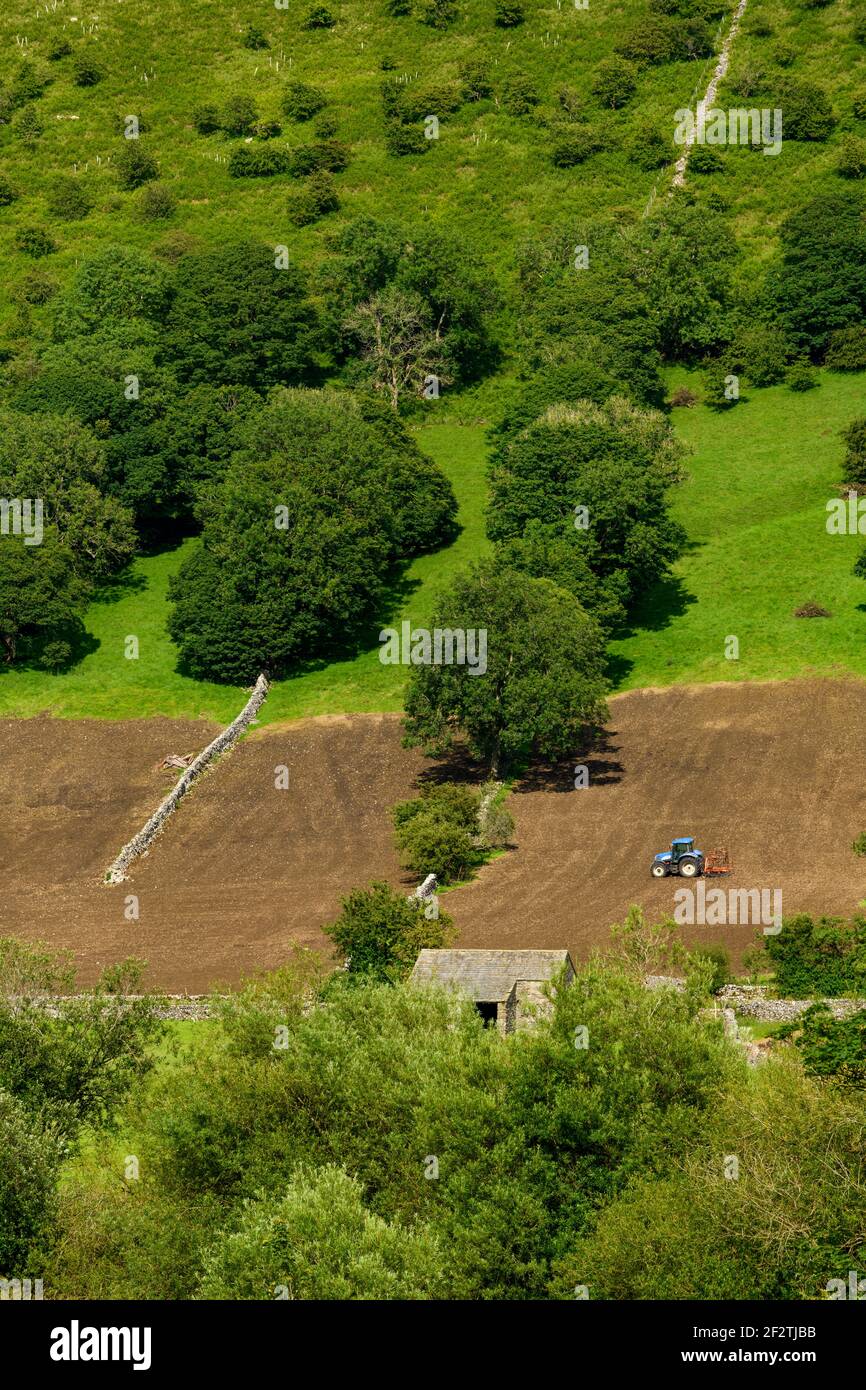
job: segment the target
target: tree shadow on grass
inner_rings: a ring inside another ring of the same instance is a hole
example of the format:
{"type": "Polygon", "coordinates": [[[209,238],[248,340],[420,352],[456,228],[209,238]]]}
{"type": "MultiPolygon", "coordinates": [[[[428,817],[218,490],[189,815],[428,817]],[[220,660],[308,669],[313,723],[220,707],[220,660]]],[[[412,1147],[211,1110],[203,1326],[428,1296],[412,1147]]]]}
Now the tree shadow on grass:
{"type": "Polygon", "coordinates": [[[100,641],[86,630],[80,619],[76,619],[60,627],[23,640],[19,646],[14,663],[0,662],[0,672],[21,671],[35,671],[45,676],[66,674],[100,647],[100,641]]]}
{"type": "Polygon", "coordinates": [[[95,604],[110,604],[118,602],[130,595],[144,591],[148,586],[147,577],[134,572],[130,566],[123,571],[102,581],[97,587],[90,601],[95,604]]]}

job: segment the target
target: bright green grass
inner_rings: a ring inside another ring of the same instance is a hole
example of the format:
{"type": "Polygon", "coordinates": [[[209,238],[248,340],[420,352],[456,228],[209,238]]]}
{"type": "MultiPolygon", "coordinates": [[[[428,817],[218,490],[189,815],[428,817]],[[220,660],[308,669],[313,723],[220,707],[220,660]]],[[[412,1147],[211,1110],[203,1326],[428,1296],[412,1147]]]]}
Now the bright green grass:
{"type": "MultiPolygon", "coordinates": [[[[0,676],[0,715],[28,716],[46,713],[63,717],[141,718],[156,715],[192,718],[204,716],[226,723],[237,713],[245,698],[241,689],[197,681],[177,674],[177,652],[166,631],[168,581],[194,540],[172,551],[136,560],[131,570],[132,581],[144,581],[118,590],[120,597],[91,605],[85,623],[96,648],[67,673],[51,676],[40,670],[3,670],[0,676]],[[126,638],[138,637],[139,658],[125,657],[126,638]]],[[[449,548],[417,558],[403,576],[400,601],[382,623],[397,626],[405,618],[421,626],[430,614],[435,591],[449,582],[456,571],[488,548],[484,532],[484,432],[480,427],[432,426],[420,431],[418,440],[449,476],[458,499],[460,534],[449,548]]],[[[323,714],[400,710],[407,669],[383,664],[379,661],[378,624],[370,632],[369,649],[353,660],[331,664],[275,686],[262,712],[263,721],[323,714]]]]}
{"type": "MultiPolygon", "coordinates": [[[[866,544],[863,537],[827,535],[825,502],[838,494],[844,450],[838,434],[854,415],[866,412],[866,383],[862,374],[850,376],[823,372],[819,389],[798,395],[781,386],[753,392],[721,415],[701,406],[673,412],[677,431],[697,451],[689,461],[690,481],[674,492],[672,509],[687,529],[692,547],[675,568],[675,582],[657,589],[638,615],[633,635],[612,644],[622,688],[723,680],[774,679],[811,675],[866,675],[866,584],[852,575],[853,563],[866,544]],[[829,619],[796,619],[793,610],[811,600],[832,612],[829,619]],[[739,661],[725,659],[725,639],[732,635],[739,639],[739,661]]],[[[688,380],[684,373],[676,374],[675,385],[688,380]]]]}

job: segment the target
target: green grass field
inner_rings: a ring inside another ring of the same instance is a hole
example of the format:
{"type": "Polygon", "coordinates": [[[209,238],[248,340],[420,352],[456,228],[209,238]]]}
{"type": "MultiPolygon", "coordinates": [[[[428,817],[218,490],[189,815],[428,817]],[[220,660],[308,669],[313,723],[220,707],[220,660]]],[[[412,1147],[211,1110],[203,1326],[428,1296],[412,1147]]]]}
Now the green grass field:
{"type": "MultiPolygon", "coordinates": [[[[693,449],[687,482],[673,494],[673,510],[688,531],[690,546],[671,579],[648,598],[628,635],[611,644],[614,689],[708,681],[851,675],[866,677],[866,585],[851,574],[854,560],[866,542],[863,537],[827,535],[826,502],[837,494],[843,453],[838,431],[864,407],[864,377],[823,373],[819,389],[798,395],[781,386],[752,392],[730,411],[719,414],[701,406],[672,413],[676,429],[693,449]],[[793,610],[809,600],[831,611],[829,619],[796,619],[793,610]],[[738,638],[739,660],[725,658],[726,638],[738,638]]],[[[0,714],[29,717],[44,712],[63,717],[210,717],[226,723],[244,702],[242,690],[195,681],[176,673],[176,651],[165,630],[167,581],[192,541],[181,548],[134,562],[132,584],[90,608],[87,623],[95,648],[69,673],[53,676],[34,670],[6,670],[0,677],[0,714]],[[139,659],[124,658],[125,638],[139,637],[139,659]]],[[[383,625],[424,624],[436,593],[466,563],[484,553],[485,433],[481,426],[442,425],[419,430],[419,441],[450,477],[460,503],[461,534],[450,548],[417,558],[405,573],[393,612],[382,619],[383,625]]],[[[263,722],[337,713],[400,711],[405,668],[380,663],[377,623],[367,650],[354,659],[322,666],[275,686],[262,712],[263,722]]],[[[673,386],[688,381],[685,372],[672,374],[673,386]]]]}

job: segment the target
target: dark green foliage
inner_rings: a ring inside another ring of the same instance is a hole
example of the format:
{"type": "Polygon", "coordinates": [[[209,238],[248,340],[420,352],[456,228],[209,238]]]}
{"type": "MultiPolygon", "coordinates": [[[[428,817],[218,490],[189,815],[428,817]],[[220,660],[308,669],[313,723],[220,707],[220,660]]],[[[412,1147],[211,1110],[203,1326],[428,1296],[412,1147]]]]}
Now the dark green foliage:
{"type": "Polygon", "coordinates": [[[86,54],[81,54],[72,65],[73,80],[77,86],[86,88],[97,85],[104,78],[104,72],[94,58],[86,54]]]}
{"type": "Polygon", "coordinates": [[[786,68],[792,65],[795,60],[797,55],[797,51],[792,45],[785,43],[780,43],[773,50],[771,54],[772,61],[778,66],[782,68],[786,68]]]}
{"type": "Polygon", "coordinates": [[[168,271],[141,252],[124,246],[109,246],[84,258],[58,302],[54,320],[54,336],[57,340],[97,333],[112,321],[142,321],[146,324],[160,325],[165,322],[171,298],[172,286],[168,271]]]}
{"type": "Polygon", "coordinates": [[[435,465],[422,455],[396,420],[386,418],[388,409],[330,392],[283,391],[253,418],[221,486],[208,501],[201,545],[182,566],[170,592],[175,605],[168,625],[191,672],[212,679],[246,682],[264,668],[276,676],[324,652],[350,646],[382,601],[389,568],[413,553],[452,538],[456,505],[451,487],[435,465]]]}
{"type": "Polygon", "coordinates": [[[763,387],[775,384],[785,379],[791,354],[790,345],[783,331],[772,325],[757,324],[737,331],[731,346],[725,353],[725,365],[732,373],[745,375],[752,386],[763,387]]]}
{"type": "Polygon", "coordinates": [[[433,143],[426,138],[423,127],[419,125],[409,125],[397,120],[390,120],[386,122],[385,146],[388,154],[396,156],[415,155],[425,154],[433,143]]]}
{"type": "Polygon", "coordinates": [[[799,998],[822,996],[828,997],[863,994],[866,987],[866,918],[857,915],[850,925],[837,918],[821,918],[816,921],[805,913],[784,920],[781,931],[764,939],[764,948],[774,968],[776,988],[780,996],[799,998]]]}
{"type": "Polygon", "coordinates": [[[844,136],[840,144],[839,158],[836,167],[837,172],[843,177],[851,179],[862,179],[866,174],[866,141],[859,137],[850,134],[844,136]]]}
{"type": "Polygon", "coordinates": [[[844,466],[844,482],[866,485],[866,416],[861,416],[854,419],[844,431],[842,437],[846,447],[844,466]]]}
{"type": "Polygon", "coordinates": [[[615,109],[625,106],[634,94],[637,86],[637,71],[634,64],[623,58],[614,56],[601,62],[596,69],[591,89],[603,106],[615,109]]]}
{"type": "Polygon", "coordinates": [[[54,181],[48,195],[48,209],[52,216],[66,220],[80,220],[87,216],[93,207],[92,195],[82,180],[73,176],[61,176],[54,181]]]}
{"type": "Polygon", "coordinates": [[[142,188],[137,203],[136,213],[143,221],[156,221],[168,219],[175,213],[177,206],[176,200],[169,190],[162,184],[148,184],[142,188]]]}
{"type": "Polygon", "coordinates": [[[221,117],[218,109],[213,103],[203,103],[194,108],[192,114],[193,123],[198,134],[203,135],[212,134],[221,128],[221,117]]]}
{"type": "Polygon", "coordinates": [[[220,120],[221,129],[230,137],[239,137],[251,134],[258,117],[258,112],[254,101],[244,94],[236,94],[227,101],[223,108],[220,120]]]}
{"type": "Polygon", "coordinates": [[[10,206],[19,196],[17,192],[5,176],[0,176],[0,207],[10,206]]]}
{"type": "Polygon", "coordinates": [[[767,276],[766,295],[769,315],[779,321],[796,349],[820,361],[835,330],[857,326],[866,315],[866,229],[863,216],[864,201],[859,189],[840,189],[832,194],[815,198],[785,220],[780,231],[782,258],[767,276]]]}
{"type": "Polygon", "coordinates": [[[0,1270],[5,1278],[29,1278],[32,1272],[29,1262],[31,1254],[55,1217],[57,1180],[63,1155],[63,1147],[53,1125],[37,1114],[30,1113],[15,1097],[0,1088],[0,1270]]]}
{"type": "Polygon", "coordinates": [[[19,298],[28,304],[40,305],[46,303],[57,293],[58,285],[56,281],[44,272],[35,269],[24,275],[18,284],[14,293],[19,298]]]}
{"type": "Polygon", "coordinates": [[[248,24],[243,36],[242,42],[244,47],[251,50],[259,50],[266,49],[270,47],[267,37],[260,28],[252,24],[248,24]]]}
{"type": "Polygon", "coordinates": [[[689,160],[689,171],[694,174],[703,175],[723,171],[725,167],[723,158],[715,148],[705,145],[695,145],[692,150],[689,160]]]}
{"type": "Polygon", "coordinates": [[[326,98],[319,89],[298,81],[293,81],[286,84],[283,90],[281,102],[283,114],[293,120],[301,122],[309,120],[319,112],[326,104],[326,98]]]}
{"type": "Polygon", "coordinates": [[[831,102],[824,89],[814,83],[787,77],[777,88],[778,104],[783,112],[784,139],[810,141],[825,141],[831,134],[836,122],[831,102]]]}
{"type": "Polygon", "coordinates": [[[119,186],[126,191],[133,190],[159,177],[159,168],[155,157],[144,147],[139,139],[124,141],[124,147],[115,162],[119,186]]]}
{"type": "Polygon", "coordinates": [[[739,398],[739,384],[735,373],[729,373],[724,365],[713,365],[704,374],[703,401],[708,407],[717,411],[725,411],[735,406],[739,398]]]}
{"type": "Polygon", "coordinates": [[[261,120],[256,123],[253,130],[256,139],[263,140],[267,140],[275,138],[282,134],[282,128],[279,122],[272,120],[261,120]]]}
{"type": "Polygon", "coordinates": [[[849,1018],[835,1019],[826,1003],[815,1003],[796,1021],[779,1030],[780,1037],[792,1037],[802,1057],[805,1069],[809,1074],[832,1079],[841,1085],[861,1089],[866,1085],[866,1011],[855,1013],[849,1018]]]}
{"type": "Polygon", "coordinates": [[[649,13],[635,24],[630,32],[617,46],[617,52],[640,66],[649,66],[710,56],[713,50],[713,29],[703,18],[681,18],[649,13]]]}
{"type": "Polygon", "coordinates": [[[488,60],[474,59],[469,59],[460,64],[459,73],[460,81],[462,85],[463,99],[468,102],[474,102],[490,97],[493,91],[493,85],[489,75],[490,65],[488,60]]]}
{"type": "Polygon", "coordinates": [[[49,61],[57,61],[62,58],[70,55],[73,51],[71,43],[66,39],[58,37],[50,42],[46,54],[49,61]]]}
{"type": "Polygon", "coordinates": [[[859,324],[849,327],[835,330],[830,336],[824,364],[833,371],[860,371],[866,369],[866,326],[859,324]]]}
{"type": "Polygon", "coordinates": [[[662,167],[673,158],[674,151],[672,143],[664,138],[656,128],[643,126],[633,131],[626,142],[625,149],[628,158],[641,169],[649,171],[662,167]]]}
{"type": "Polygon", "coordinates": [[[433,872],[441,883],[465,877],[481,857],[476,844],[479,833],[479,794],[469,786],[453,783],[427,783],[422,787],[420,797],[394,806],[392,811],[398,848],[403,866],[422,876],[433,872]]]}
{"type": "Polygon", "coordinates": [[[819,384],[816,372],[805,363],[795,363],[786,371],[785,382],[792,391],[801,392],[813,389],[819,384]]]}
{"type": "Polygon", "coordinates": [[[89,594],[88,588],[76,574],[71,553],[60,546],[55,533],[49,530],[39,545],[25,546],[22,536],[0,535],[0,641],[5,662],[10,664],[23,657],[37,657],[47,642],[65,641],[64,660],[71,654],[70,637],[80,629],[80,617],[89,594]]]}
{"type": "Polygon", "coordinates": [[[646,294],[650,317],[655,323],[660,349],[667,359],[682,360],[697,357],[718,346],[728,335],[728,311],[732,300],[731,275],[737,256],[737,245],[730,227],[721,214],[677,196],[665,202],[641,224],[631,269],[646,294]]]}
{"type": "Polygon", "coordinates": [[[498,27],[505,28],[516,27],[524,22],[525,16],[523,5],[520,0],[495,0],[494,11],[494,22],[498,27]]]}
{"type": "Polygon", "coordinates": [[[421,22],[431,27],[439,29],[447,28],[457,16],[458,10],[454,0],[420,0],[417,15],[421,22]]]}
{"type": "Polygon", "coordinates": [[[597,126],[570,124],[558,126],[555,130],[551,152],[551,158],[554,165],[561,168],[570,168],[579,165],[603,148],[603,138],[597,126]]]}
{"type": "Polygon", "coordinates": [[[335,27],[336,19],[328,8],[318,4],[309,11],[301,27],[308,30],[321,29],[329,29],[335,27]]]}
{"type": "Polygon", "coordinates": [[[545,580],[537,580],[488,560],[460,574],[442,596],[430,627],[476,632],[476,664],[413,664],[405,698],[405,742],[437,754],[448,748],[459,730],[465,737],[473,754],[489,763],[494,779],[508,762],[536,753],[553,759],[577,746],[586,726],[594,726],[605,718],[603,663],[604,649],[600,629],[571,595],[545,580]],[[487,650],[482,660],[481,633],[487,650]]]}
{"type": "Polygon", "coordinates": [[[316,315],[307,297],[304,278],[292,264],[283,269],[271,247],[241,240],[218,248],[187,255],[167,323],[165,346],[182,380],[192,383],[248,385],[262,391],[274,384],[300,382],[312,371],[319,344],[316,315]]]}
{"type": "Polygon", "coordinates": [[[515,116],[527,115],[538,105],[540,98],[536,87],[530,76],[523,74],[516,74],[502,82],[501,93],[501,100],[503,108],[508,114],[515,116]]]}
{"type": "Polygon", "coordinates": [[[730,981],[730,962],[728,954],[723,947],[715,946],[710,946],[698,949],[693,953],[696,960],[709,962],[712,972],[709,986],[711,993],[716,994],[730,981]]]}
{"type": "Polygon", "coordinates": [[[510,541],[523,536],[530,521],[549,527],[580,549],[591,572],[598,580],[614,582],[608,593],[628,601],[665,575],[685,543],[682,528],[669,517],[665,492],[679,473],[681,450],[665,420],[657,413],[635,408],[617,396],[599,406],[587,401],[551,406],[536,422],[495,448],[491,458],[488,532],[493,540],[510,541]],[[578,506],[588,509],[588,518],[574,511],[578,506]]]}
{"type": "Polygon", "coordinates": [[[210,493],[225,476],[232,453],[240,447],[244,421],[262,405],[261,397],[249,387],[203,383],[185,391],[175,391],[169,398],[159,426],[159,450],[172,464],[172,488],[182,512],[191,515],[199,495],[210,493]]]}
{"type": "Polygon", "coordinates": [[[352,976],[369,980],[395,983],[408,975],[421,949],[441,947],[451,942],[451,918],[443,913],[427,918],[422,902],[409,902],[404,894],[396,892],[384,882],[375,882],[367,889],[354,891],[342,900],[342,910],[337,920],[323,929],[334,943],[340,958],[348,962],[347,969],[352,976]]]}
{"type": "Polygon", "coordinates": [[[624,622],[629,594],[628,576],[622,571],[599,577],[592,569],[590,559],[569,518],[568,523],[548,523],[532,520],[527,523],[521,535],[498,542],[496,548],[496,560],[502,567],[511,568],[536,579],[548,579],[559,588],[571,594],[594,619],[607,636],[624,622]]]}
{"type": "Polygon", "coordinates": [[[326,172],[313,173],[298,191],[291,195],[289,202],[289,217],[294,226],[305,226],[317,221],[322,217],[339,209],[340,202],[332,176],[326,172]]]}
{"type": "Polygon", "coordinates": [[[12,125],[16,136],[26,145],[32,145],[43,133],[44,127],[35,106],[29,105],[22,108],[13,120],[12,125]]]}
{"type": "Polygon", "coordinates": [[[350,150],[342,141],[332,138],[318,139],[313,144],[294,147],[287,158],[287,167],[292,176],[300,178],[319,171],[334,173],[341,172],[348,166],[350,150]]]}
{"type": "Polygon", "coordinates": [[[464,100],[463,89],[459,82],[413,82],[399,85],[395,100],[389,103],[391,114],[407,123],[423,121],[429,115],[443,116],[457,111],[464,100]]]}
{"type": "Polygon", "coordinates": [[[270,177],[289,173],[292,167],[292,157],[288,151],[271,147],[252,146],[244,144],[237,147],[231,153],[228,163],[228,173],[235,178],[250,177],[270,177]]]}
{"type": "Polygon", "coordinates": [[[57,243],[45,229],[37,226],[24,226],[17,231],[14,238],[14,245],[16,249],[33,258],[39,258],[56,252],[58,248],[57,243]]]}

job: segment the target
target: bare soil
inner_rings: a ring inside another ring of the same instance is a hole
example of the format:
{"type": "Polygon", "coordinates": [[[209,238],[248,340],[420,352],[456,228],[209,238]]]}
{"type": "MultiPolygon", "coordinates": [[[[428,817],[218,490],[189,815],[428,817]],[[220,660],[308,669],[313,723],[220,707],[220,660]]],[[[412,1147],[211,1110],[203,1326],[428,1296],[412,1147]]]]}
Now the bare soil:
{"type": "MultiPolygon", "coordinates": [[[[184,800],[148,855],[134,864],[128,882],[110,887],[101,882],[105,869],[180,774],[158,766],[167,754],[199,751],[217,731],[206,721],[145,720],[122,723],[41,719],[0,722],[0,848],[4,870],[0,892],[0,932],[73,949],[85,984],[105,965],[132,954],[148,960],[147,983],[170,990],[197,992],[282,963],[297,944],[330,951],[321,927],[337,915],[341,896],[377,877],[409,889],[394,852],[389,807],[411,793],[425,762],[416,751],[402,749],[395,715],[315,719],[257,730],[208,772],[184,800]],[[281,765],[289,769],[288,791],[274,786],[281,765]],[[138,920],[127,920],[129,895],[138,897],[138,920]]],[[[672,911],[680,879],[651,880],[649,861],[677,835],[694,835],[702,848],[729,847],[734,872],[706,886],[782,889],[784,911],[850,915],[866,895],[866,862],[852,854],[851,842],[866,826],[866,778],[863,760],[866,682],[803,681],[773,684],[728,684],[630,692],[614,700],[604,747],[557,767],[535,768],[522,779],[509,803],[516,822],[515,847],[481,870],[476,880],[443,895],[465,946],[568,947],[577,960],[608,941],[608,928],[638,902],[654,917],[672,911]],[[589,787],[574,789],[574,764],[589,765],[589,787]]],[[[721,943],[737,960],[761,929],[747,926],[682,928],[687,943],[721,943]]]]}

